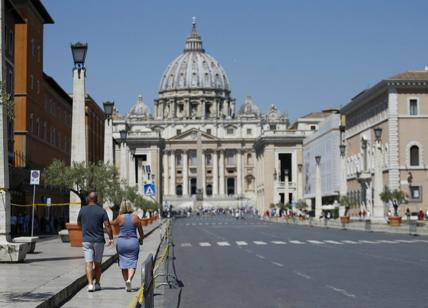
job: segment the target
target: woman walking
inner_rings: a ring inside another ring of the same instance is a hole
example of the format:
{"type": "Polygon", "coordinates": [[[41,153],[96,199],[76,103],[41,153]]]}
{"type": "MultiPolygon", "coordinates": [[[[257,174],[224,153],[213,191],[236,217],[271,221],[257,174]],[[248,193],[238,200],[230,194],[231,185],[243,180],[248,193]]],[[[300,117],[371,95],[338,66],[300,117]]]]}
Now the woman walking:
{"type": "Polygon", "coordinates": [[[127,292],[131,292],[131,282],[136,270],[140,246],[143,242],[144,234],[138,215],[133,214],[132,204],[128,201],[123,201],[120,207],[119,216],[115,219],[114,223],[119,224],[120,228],[119,236],[117,242],[117,250],[119,257],[119,266],[121,269],[123,278],[125,282],[125,289],[127,292]],[[139,234],[139,240],[137,237],[137,229],[139,234]]]}

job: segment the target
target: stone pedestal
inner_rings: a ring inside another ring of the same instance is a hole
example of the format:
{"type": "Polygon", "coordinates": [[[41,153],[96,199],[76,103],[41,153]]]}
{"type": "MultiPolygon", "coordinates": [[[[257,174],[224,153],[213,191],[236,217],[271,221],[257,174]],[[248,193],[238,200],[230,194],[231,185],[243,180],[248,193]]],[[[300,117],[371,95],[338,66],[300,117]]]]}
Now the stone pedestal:
{"type": "Polygon", "coordinates": [[[13,263],[18,262],[23,262],[25,258],[27,253],[30,249],[30,244],[28,243],[11,243],[6,241],[0,240],[0,262],[4,262],[8,263],[13,262],[13,263]]]}
{"type": "Polygon", "coordinates": [[[31,236],[29,237],[17,237],[13,238],[13,243],[26,244],[28,243],[28,249],[27,253],[32,253],[35,251],[36,243],[39,238],[36,236],[31,237],[31,236]]]}

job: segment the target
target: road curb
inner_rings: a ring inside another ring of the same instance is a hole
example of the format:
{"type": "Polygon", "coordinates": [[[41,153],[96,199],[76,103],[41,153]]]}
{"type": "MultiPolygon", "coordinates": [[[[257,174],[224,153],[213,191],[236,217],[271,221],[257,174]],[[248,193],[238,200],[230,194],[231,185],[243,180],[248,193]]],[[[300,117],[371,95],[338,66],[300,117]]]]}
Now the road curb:
{"type": "MultiPolygon", "coordinates": [[[[86,273],[78,278],[54,295],[37,306],[35,308],[46,308],[59,307],[67,302],[84,287],[87,285],[86,273]]],[[[109,257],[102,263],[101,267],[103,272],[109,268],[112,264],[116,262],[118,258],[117,252],[115,255],[109,257]]],[[[159,224],[151,230],[144,235],[147,237],[160,227],[160,224],[159,224]]]]}
{"type": "Polygon", "coordinates": [[[314,227],[319,228],[330,229],[345,230],[367,232],[387,233],[396,234],[405,234],[415,236],[428,236],[428,232],[427,228],[420,228],[415,231],[410,231],[408,227],[393,227],[385,225],[381,225],[374,223],[369,225],[369,229],[364,226],[352,225],[352,223],[345,225],[336,222],[332,222],[325,224],[319,222],[309,223],[293,222],[289,222],[279,219],[274,220],[266,218],[262,218],[262,220],[273,223],[280,223],[299,226],[312,228],[314,227]]]}

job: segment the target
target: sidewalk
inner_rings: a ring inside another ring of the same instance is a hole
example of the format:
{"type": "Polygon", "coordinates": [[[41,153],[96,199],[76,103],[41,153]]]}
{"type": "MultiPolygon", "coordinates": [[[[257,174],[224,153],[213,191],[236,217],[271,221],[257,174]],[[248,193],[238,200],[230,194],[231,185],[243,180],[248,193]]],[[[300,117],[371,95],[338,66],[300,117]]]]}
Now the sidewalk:
{"type": "Polygon", "coordinates": [[[343,225],[339,219],[316,219],[314,218],[310,219],[306,219],[302,221],[297,218],[293,219],[289,218],[287,222],[286,219],[282,217],[262,217],[261,219],[268,221],[279,223],[285,223],[313,227],[333,228],[340,229],[354,230],[376,232],[382,232],[403,234],[422,235],[428,235],[428,222],[424,221],[416,227],[408,225],[407,221],[403,221],[400,226],[391,226],[386,223],[381,223],[369,222],[357,220],[353,220],[348,224],[343,225]]]}
{"type": "Polygon", "coordinates": [[[156,229],[149,237],[145,239],[141,250],[140,251],[137,270],[132,283],[133,292],[126,292],[121,272],[117,264],[113,264],[109,269],[104,272],[101,278],[101,284],[102,290],[95,292],[87,292],[86,287],[80,290],[69,302],[65,303],[63,307],[72,308],[83,307],[87,308],[91,307],[95,307],[99,308],[104,307],[127,307],[128,305],[137,294],[138,289],[141,285],[141,264],[151,252],[154,256],[160,243],[160,230],[156,229]]]}
{"type": "MultiPolygon", "coordinates": [[[[82,284],[86,285],[86,279],[84,276],[84,263],[82,248],[78,247],[72,247],[67,243],[62,243],[59,237],[42,240],[37,243],[35,253],[27,255],[24,263],[8,264],[0,264],[0,307],[48,307],[46,301],[51,300],[63,300],[81,288],[82,284]]],[[[104,252],[103,267],[105,268],[114,263],[116,253],[115,248],[106,247],[104,252]]],[[[158,221],[143,229],[146,234],[158,226],[158,221]]],[[[146,240],[157,236],[153,233],[146,240]]]]}

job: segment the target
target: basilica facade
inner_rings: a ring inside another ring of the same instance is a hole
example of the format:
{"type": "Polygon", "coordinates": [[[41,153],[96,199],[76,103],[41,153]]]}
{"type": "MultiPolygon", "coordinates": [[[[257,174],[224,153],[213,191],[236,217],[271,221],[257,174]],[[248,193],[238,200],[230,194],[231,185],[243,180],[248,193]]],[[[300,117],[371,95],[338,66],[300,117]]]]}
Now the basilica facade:
{"type": "Polygon", "coordinates": [[[251,97],[247,96],[239,107],[231,94],[231,86],[225,71],[218,61],[204,50],[201,37],[196,28],[196,22],[193,20],[191,32],[186,39],[184,51],[168,65],[161,78],[158,98],[154,101],[154,114],[152,114],[140,95],[127,115],[115,112],[106,132],[106,139],[114,140],[113,144],[106,142],[106,159],[115,163],[122,177],[130,186],[136,186],[141,194],[145,194],[144,184],[154,183],[156,188],[155,199],[162,203],[169,202],[176,207],[231,207],[254,206],[260,211],[268,209],[271,204],[293,202],[302,198],[302,144],[304,137],[311,131],[298,125],[290,126],[286,114],[280,112],[273,104],[266,113],[262,113],[251,97]]]}

